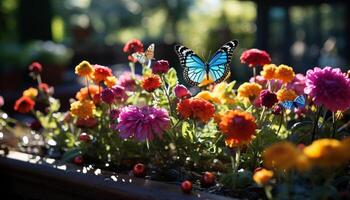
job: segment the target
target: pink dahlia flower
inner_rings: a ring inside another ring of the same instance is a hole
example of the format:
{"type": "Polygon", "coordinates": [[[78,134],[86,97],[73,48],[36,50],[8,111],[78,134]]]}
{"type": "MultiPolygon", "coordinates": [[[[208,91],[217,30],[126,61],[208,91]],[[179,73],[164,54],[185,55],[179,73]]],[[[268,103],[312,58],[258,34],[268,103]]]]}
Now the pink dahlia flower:
{"type": "Polygon", "coordinates": [[[296,74],[296,75],[293,81],[287,85],[287,89],[291,89],[295,91],[297,94],[298,95],[303,95],[304,93],[304,89],[306,86],[306,82],[305,84],[306,78],[303,74],[296,74]]]}
{"type": "Polygon", "coordinates": [[[350,106],[350,79],[346,77],[346,75],[338,68],[326,67],[322,69],[316,67],[312,70],[307,70],[306,81],[306,86],[304,90],[305,94],[308,94],[313,100],[316,105],[322,105],[326,108],[333,112],[340,110],[342,111],[347,110],[350,106]]]}
{"type": "Polygon", "coordinates": [[[122,138],[133,138],[140,141],[149,140],[153,140],[156,136],[161,139],[165,130],[169,129],[170,121],[169,116],[166,110],[159,108],[152,107],[146,106],[141,108],[134,106],[128,106],[121,109],[118,120],[118,124],[116,127],[119,132],[119,136],[122,138]]]}

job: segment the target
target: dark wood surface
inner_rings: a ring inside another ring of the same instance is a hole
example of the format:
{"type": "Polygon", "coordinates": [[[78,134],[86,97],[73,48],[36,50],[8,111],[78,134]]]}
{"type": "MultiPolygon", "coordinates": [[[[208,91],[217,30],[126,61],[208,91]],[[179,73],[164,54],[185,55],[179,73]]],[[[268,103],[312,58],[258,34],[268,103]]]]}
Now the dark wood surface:
{"type": "Polygon", "coordinates": [[[178,186],[137,178],[131,176],[102,171],[94,169],[90,171],[88,167],[80,168],[74,165],[61,162],[52,159],[48,159],[17,152],[12,152],[6,157],[0,156],[0,199],[33,199],[68,200],[85,199],[83,200],[97,199],[101,200],[108,199],[143,200],[147,199],[154,200],[168,199],[170,200],[179,199],[183,200],[198,199],[233,200],[230,198],[224,197],[201,192],[192,192],[192,194],[183,194],[178,186]]]}

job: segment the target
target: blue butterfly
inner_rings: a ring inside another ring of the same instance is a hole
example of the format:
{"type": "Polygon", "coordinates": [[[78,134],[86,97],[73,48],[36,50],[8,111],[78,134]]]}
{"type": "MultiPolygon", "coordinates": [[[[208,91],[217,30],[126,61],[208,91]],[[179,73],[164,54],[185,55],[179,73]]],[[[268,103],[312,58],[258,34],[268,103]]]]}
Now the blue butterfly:
{"type": "Polygon", "coordinates": [[[286,109],[291,110],[295,108],[304,108],[306,103],[306,100],[304,95],[299,95],[301,96],[297,96],[294,100],[295,101],[285,101],[280,104],[286,109]]]}
{"type": "Polygon", "coordinates": [[[178,45],[175,46],[175,51],[179,57],[181,65],[184,69],[183,73],[185,81],[192,85],[197,85],[201,84],[205,82],[209,83],[213,82],[218,83],[224,80],[228,77],[230,73],[230,69],[229,64],[231,61],[233,51],[238,45],[238,40],[233,40],[228,42],[219,49],[210,60],[208,63],[205,62],[197,55],[190,49],[184,46],[178,45]]]}

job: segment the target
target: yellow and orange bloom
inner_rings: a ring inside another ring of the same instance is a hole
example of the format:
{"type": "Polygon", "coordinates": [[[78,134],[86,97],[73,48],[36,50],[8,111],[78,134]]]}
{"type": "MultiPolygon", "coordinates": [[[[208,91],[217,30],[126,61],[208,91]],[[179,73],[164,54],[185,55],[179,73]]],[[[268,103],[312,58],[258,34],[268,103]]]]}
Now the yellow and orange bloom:
{"type": "Polygon", "coordinates": [[[99,95],[99,92],[103,90],[103,88],[96,85],[90,85],[89,87],[89,91],[87,87],[81,88],[79,92],[77,92],[75,98],[76,96],[76,99],[80,101],[85,100],[89,100],[94,99],[94,98],[98,93],[99,95]],[[89,97],[89,93],[90,95],[92,97],[89,97]]]}
{"type": "Polygon", "coordinates": [[[239,86],[238,91],[238,96],[243,98],[247,98],[251,100],[253,100],[257,97],[258,97],[262,89],[262,86],[256,83],[250,83],[246,82],[239,86]]]}
{"type": "Polygon", "coordinates": [[[275,72],[275,78],[282,81],[284,83],[288,83],[292,81],[293,81],[293,80],[295,76],[295,72],[294,74],[293,68],[289,67],[290,66],[284,65],[283,64],[278,66],[275,72]]]}
{"type": "Polygon", "coordinates": [[[255,120],[255,119],[250,113],[238,110],[231,110],[222,115],[221,120],[219,124],[219,130],[226,136],[225,141],[227,146],[232,147],[240,146],[249,143],[253,138],[256,133],[256,130],[257,126],[255,120]]]}
{"type": "Polygon", "coordinates": [[[38,95],[38,90],[35,88],[31,87],[27,89],[28,90],[23,91],[23,96],[25,96],[33,99],[34,98],[38,95]]]}
{"type": "Polygon", "coordinates": [[[82,119],[87,119],[93,117],[93,115],[95,111],[95,105],[93,101],[89,100],[82,100],[84,101],[79,101],[73,102],[70,106],[70,111],[72,115],[82,119]]]}
{"type": "Polygon", "coordinates": [[[99,84],[101,82],[106,80],[106,78],[112,76],[112,70],[109,68],[105,66],[98,65],[94,65],[94,69],[93,73],[91,77],[93,81],[97,84],[99,84]]]}
{"type": "Polygon", "coordinates": [[[182,101],[178,103],[177,108],[177,110],[180,116],[185,119],[189,118],[201,121],[201,122],[206,123],[212,118],[214,117],[215,109],[214,105],[208,101],[204,99],[198,98],[190,98],[182,101]]]}
{"type": "Polygon", "coordinates": [[[295,99],[297,96],[296,92],[294,90],[290,89],[279,89],[281,90],[277,91],[276,96],[277,94],[277,100],[278,98],[279,102],[287,101],[291,101],[295,99]]]}
{"type": "Polygon", "coordinates": [[[265,185],[270,181],[274,174],[273,171],[265,169],[266,168],[262,168],[262,169],[255,172],[253,176],[253,180],[259,185],[265,185]]]}
{"type": "Polygon", "coordinates": [[[287,142],[280,142],[272,145],[266,149],[263,153],[263,158],[264,166],[269,169],[273,169],[278,171],[289,170],[295,167],[300,152],[299,152],[297,148],[293,143],[287,142]]]}
{"type": "Polygon", "coordinates": [[[340,141],[335,139],[320,139],[315,141],[310,145],[304,148],[303,152],[307,158],[311,161],[313,165],[323,168],[328,168],[337,167],[345,163],[348,159],[349,158],[347,150],[346,145],[340,141]]]}
{"type": "Polygon", "coordinates": [[[275,79],[276,75],[277,66],[274,64],[267,64],[263,66],[263,69],[260,74],[265,78],[263,79],[270,80],[275,79]]]}
{"type": "Polygon", "coordinates": [[[117,81],[117,78],[114,76],[110,76],[106,78],[104,82],[107,87],[110,88],[112,88],[115,84],[116,86],[117,81]]]}
{"type": "Polygon", "coordinates": [[[152,92],[158,88],[162,87],[161,86],[161,77],[160,79],[159,75],[152,74],[142,79],[141,84],[142,88],[148,92],[152,92]]]}
{"type": "Polygon", "coordinates": [[[82,61],[82,62],[78,64],[75,68],[75,72],[77,75],[82,76],[91,77],[92,73],[93,75],[94,70],[90,63],[87,61],[82,61]]]}

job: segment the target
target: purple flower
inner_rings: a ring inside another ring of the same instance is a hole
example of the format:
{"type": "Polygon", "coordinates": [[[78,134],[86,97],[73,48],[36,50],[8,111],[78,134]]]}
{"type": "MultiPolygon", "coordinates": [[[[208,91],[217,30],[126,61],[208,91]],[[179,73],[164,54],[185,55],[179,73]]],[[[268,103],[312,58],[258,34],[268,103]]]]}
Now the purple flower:
{"type": "Polygon", "coordinates": [[[275,93],[271,92],[268,90],[262,90],[260,93],[260,97],[259,95],[261,105],[266,107],[269,108],[270,108],[278,102],[278,101],[277,97],[275,93]]]}
{"type": "Polygon", "coordinates": [[[110,112],[110,118],[113,120],[115,120],[119,118],[120,110],[121,109],[112,109],[110,112]]]}
{"type": "Polygon", "coordinates": [[[249,82],[255,82],[264,87],[265,85],[266,87],[267,81],[263,76],[259,75],[257,75],[257,77],[256,75],[254,79],[254,77],[250,78],[249,82]]]}
{"type": "Polygon", "coordinates": [[[275,115],[280,115],[282,112],[282,107],[281,106],[277,104],[278,105],[275,105],[272,109],[272,113],[275,115]]]}
{"type": "Polygon", "coordinates": [[[126,91],[124,87],[119,85],[114,85],[112,89],[113,89],[115,95],[115,99],[118,101],[125,101],[128,97],[126,93],[126,91]]]}
{"type": "Polygon", "coordinates": [[[128,72],[124,72],[120,77],[119,75],[118,84],[119,85],[124,87],[126,91],[133,91],[135,90],[137,86],[136,84],[136,80],[140,80],[142,78],[138,75],[134,75],[133,77],[132,73],[128,72]]]}
{"type": "Polygon", "coordinates": [[[294,90],[297,94],[298,95],[303,95],[304,93],[304,89],[306,86],[306,82],[305,84],[306,78],[303,74],[296,74],[296,75],[293,81],[292,82],[287,84],[287,89],[291,89],[294,90]]]}
{"type": "Polygon", "coordinates": [[[122,138],[132,138],[139,141],[143,141],[147,139],[151,141],[157,136],[158,138],[162,139],[163,134],[165,130],[169,129],[170,121],[169,116],[166,110],[164,109],[146,106],[141,108],[134,106],[128,106],[121,109],[119,114],[118,123],[116,127],[119,132],[119,136],[122,138]]]}
{"type": "Polygon", "coordinates": [[[102,92],[101,97],[102,101],[104,101],[106,103],[111,104],[115,102],[115,95],[114,90],[109,88],[105,88],[102,92]]]}
{"type": "Polygon", "coordinates": [[[304,90],[305,94],[307,94],[311,97],[315,104],[319,106],[322,105],[326,108],[333,112],[340,110],[343,111],[350,107],[350,79],[338,68],[326,67],[323,69],[316,67],[312,70],[308,70],[306,77],[306,86],[304,90]]]}
{"type": "Polygon", "coordinates": [[[174,91],[176,97],[181,99],[183,98],[187,98],[191,97],[191,93],[190,92],[184,85],[179,84],[175,86],[174,91]]]}
{"type": "Polygon", "coordinates": [[[156,74],[160,74],[167,73],[167,72],[169,69],[169,65],[168,61],[164,60],[161,60],[154,62],[152,68],[152,73],[156,74]]]}

